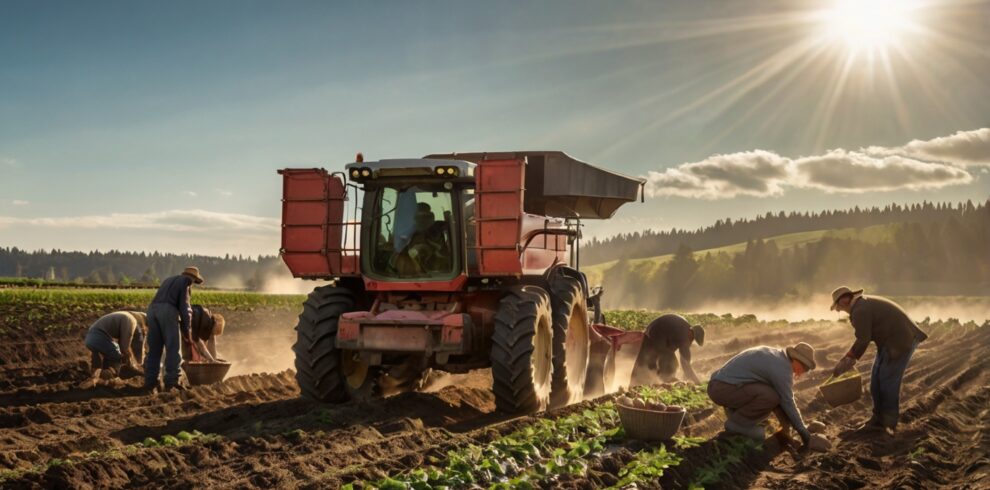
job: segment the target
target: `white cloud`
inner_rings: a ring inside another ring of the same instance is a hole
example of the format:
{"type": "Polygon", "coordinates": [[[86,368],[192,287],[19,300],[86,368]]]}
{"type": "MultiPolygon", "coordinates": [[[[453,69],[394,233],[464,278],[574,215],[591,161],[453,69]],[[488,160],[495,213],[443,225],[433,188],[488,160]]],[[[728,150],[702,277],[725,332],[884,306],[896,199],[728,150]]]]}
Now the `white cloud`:
{"type": "Polygon", "coordinates": [[[933,189],[970,183],[975,179],[965,165],[990,165],[990,128],[971,131],[961,131],[949,136],[926,141],[914,140],[901,147],[871,147],[855,151],[836,149],[822,155],[806,156],[794,159],[763,150],[758,150],[713,156],[704,160],[648,173],[646,189],[647,196],[675,196],[706,199],[725,199],[740,196],[766,197],[780,195],[788,189],[817,189],[832,193],[857,193],[890,191],[902,189],[915,190],[933,189]]]}
{"type": "Polygon", "coordinates": [[[928,140],[914,140],[901,147],[890,148],[878,147],[870,147],[865,150],[871,154],[890,155],[901,155],[923,160],[952,163],[960,165],[983,166],[990,165],[990,128],[981,128],[976,130],[966,131],[959,131],[949,136],[935,138],[928,140]]]}
{"type": "Polygon", "coordinates": [[[30,204],[30,201],[17,199],[11,200],[11,204],[15,206],[26,206],[30,204]]]}
{"type": "Polygon", "coordinates": [[[226,198],[227,197],[231,197],[234,193],[230,190],[218,188],[214,190],[221,196],[226,198]]]}
{"type": "Polygon", "coordinates": [[[95,215],[72,217],[24,218],[0,217],[0,227],[16,225],[34,227],[77,229],[114,229],[157,230],[175,232],[236,232],[244,234],[267,234],[278,233],[280,226],[280,219],[232,213],[223,213],[201,210],[171,210],[161,212],[140,214],[132,213],[113,213],[106,215],[95,215]]]}
{"type": "Polygon", "coordinates": [[[729,198],[744,195],[763,197],[781,194],[791,173],[789,160],[774,153],[761,150],[723,155],[716,155],[699,162],[685,164],[659,172],[653,171],[648,173],[646,191],[648,196],[670,195],[711,199],[729,198]]]}
{"type": "Polygon", "coordinates": [[[20,166],[20,162],[17,160],[11,157],[0,156],[0,166],[9,167],[16,167],[20,166]]]}
{"type": "Polygon", "coordinates": [[[899,156],[875,157],[864,153],[841,150],[834,150],[824,155],[800,158],[794,161],[796,173],[793,183],[795,187],[817,188],[829,192],[842,192],[853,193],[887,191],[902,189],[917,190],[942,188],[946,186],[972,183],[973,178],[965,169],[942,163],[926,162],[899,156]]]}
{"type": "Polygon", "coordinates": [[[183,191],[184,194],[189,197],[196,197],[198,194],[196,192],[192,191],[183,191]]]}

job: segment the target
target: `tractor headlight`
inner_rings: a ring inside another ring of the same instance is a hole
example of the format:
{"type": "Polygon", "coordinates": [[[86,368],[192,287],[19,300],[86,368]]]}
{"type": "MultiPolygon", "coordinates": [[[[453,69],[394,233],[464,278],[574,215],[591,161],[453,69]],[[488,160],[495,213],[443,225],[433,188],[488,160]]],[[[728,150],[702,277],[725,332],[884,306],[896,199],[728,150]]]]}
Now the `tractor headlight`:
{"type": "Polygon", "coordinates": [[[361,176],[365,178],[369,177],[371,174],[371,173],[370,169],[365,168],[361,170],[361,176]]]}
{"type": "Polygon", "coordinates": [[[436,171],[437,175],[442,176],[445,172],[445,168],[443,167],[437,167],[435,171],[436,171]]]}
{"type": "Polygon", "coordinates": [[[351,173],[351,177],[354,179],[355,179],[359,178],[360,174],[360,171],[357,169],[352,169],[351,173]]]}

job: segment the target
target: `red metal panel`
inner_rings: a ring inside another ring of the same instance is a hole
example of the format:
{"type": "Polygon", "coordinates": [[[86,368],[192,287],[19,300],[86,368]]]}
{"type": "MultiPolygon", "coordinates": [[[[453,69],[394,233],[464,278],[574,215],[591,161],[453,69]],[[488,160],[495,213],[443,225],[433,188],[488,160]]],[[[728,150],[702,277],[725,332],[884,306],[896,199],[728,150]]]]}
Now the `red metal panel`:
{"type": "Polygon", "coordinates": [[[476,189],[477,251],[479,272],[483,275],[522,275],[522,267],[519,254],[520,226],[523,204],[525,161],[522,157],[513,159],[484,160],[479,163],[476,169],[476,189]]]}
{"type": "Polygon", "coordinates": [[[280,253],[283,260],[295,277],[316,278],[327,278],[345,275],[355,275],[359,273],[359,264],[356,247],[348,248],[343,242],[346,227],[355,232],[357,227],[344,221],[344,205],[346,197],[346,187],[341,177],[333,175],[322,169],[285,169],[279,171],[283,178],[282,243],[280,253]]]}

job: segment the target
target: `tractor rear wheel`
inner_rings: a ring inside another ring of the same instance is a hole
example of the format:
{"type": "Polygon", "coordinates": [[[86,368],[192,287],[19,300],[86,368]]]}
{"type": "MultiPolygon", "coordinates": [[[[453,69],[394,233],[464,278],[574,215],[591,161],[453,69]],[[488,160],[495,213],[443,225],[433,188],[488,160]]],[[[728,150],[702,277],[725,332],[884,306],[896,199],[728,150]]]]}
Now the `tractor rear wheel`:
{"type": "Polygon", "coordinates": [[[581,283],[575,278],[562,272],[550,277],[550,292],[553,315],[553,376],[551,406],[558,407],[579,401],[583,398],[588,369],[590,349],[590,335],[587,314],[587,304],[581,283]]]}
{"type": "Polygon", "coordinates": [[[535,286],[512,287],[500,302],[499,309],[494,318],[495,322],[491,355],[493,387],[497,409],[504,412],[521,413],[545,410],[549,402],[553,367],[552,358],[552,317],[549,294],[543,289],[535,286]]]}
{"type": "Polygon", "coordinates": [[[345,373],[345,367],[341,357],[341,352],[335,345],[339,317],[343,313],[353,310],[355,306],[353,293],[345,288],[331,286],[317,287],[308,296],[296,327],[297,340],[293,347],[295,355],[296,379],[303,397],[324,402],[345,402],[351,395],[352,390],[348,389],[348,377],[353,377],[353,373],[345,373]]]}

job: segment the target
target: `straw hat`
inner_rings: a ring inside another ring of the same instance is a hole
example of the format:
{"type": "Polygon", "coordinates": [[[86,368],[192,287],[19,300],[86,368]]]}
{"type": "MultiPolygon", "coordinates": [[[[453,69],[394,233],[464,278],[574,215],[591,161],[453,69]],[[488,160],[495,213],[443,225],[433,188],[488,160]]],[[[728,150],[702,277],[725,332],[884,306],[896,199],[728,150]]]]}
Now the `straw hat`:
{"type": "Polygon", "coordinates": [[[786,353],[790,358],[798,361],[806,367],[809,371],[814,369],[816,367],[815,356],[815,349],[810,345],[804,342],[800,342],[792,347],[788,347],[785,349],[786,353]]]}
{"type": "Polygon", "coordinates": [[[850,294],[854,296],[863,294],[864,289],[854,290],[846,286],[840,286],[833,291],[832,294],[833,303],[830,309],[832,310],[836,310],[836,307],[839,300],[846,295],[850,295],[850,294]]]}
{"type": "Polygon", "coordinates": [[[202,284],[204,281],[204,279],[201,275],[198,267],[192,266],[188,266],[190,267],[186,267],[182,274],[193,278],[196,284],[202,284]]]}
{"type": "Polygon", "coordinates": [[[705,329],[700,325],[695,325],[691,327],[691,331],[693,332],[696,343],[700,346],[704,346],[705,336],[705,329]]]}
{"type": "Polygon", "coordinates": [[[225,326],[225,320],[222,314],[217,313],[213,313],[212,318],[214,322],[212,332],[214,336],[219,336],[223,335],[224,330],[225,326]]]}

